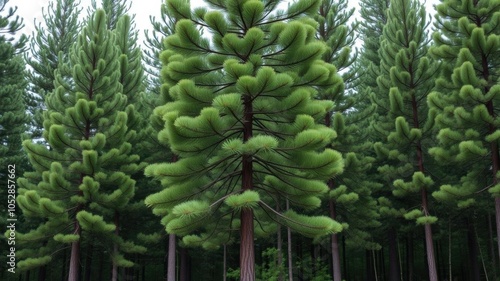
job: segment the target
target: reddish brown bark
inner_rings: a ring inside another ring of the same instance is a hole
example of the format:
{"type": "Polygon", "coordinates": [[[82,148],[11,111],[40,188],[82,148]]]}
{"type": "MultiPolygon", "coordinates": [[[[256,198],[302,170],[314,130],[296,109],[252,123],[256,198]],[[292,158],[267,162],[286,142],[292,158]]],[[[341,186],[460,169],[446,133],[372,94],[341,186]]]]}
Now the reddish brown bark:
{"type": "MultiPolygon", "coordinates": [[[[70,259],[69,270],[68,281],[77,281],[79,280],[80,270],[80,240],[73,242],[72,241],[70,259]]],[[[81,235],[81,229],[78,221],[75,217],[74,225],[74,229],[73,234],[77,235],[81,235]]],[[[81,208],[78,208],[78,212],[79,210],[81,208]]]]}
{"type": "MultiPolygon", "coordinates": [[[[331,237],[331,246],[332,258],[333,276],[333,280],[336,281],[342,281],[341,272],[340,255],[339,251],[338,236],[337,234],[332,234],[331,237]]],[[[336,211],[335,202],[332,200],[329,201],[330,217],[334,220],[336,220],[336,211]]],[[[333,186],[333,182],[331,179],[329,182],[329,186],[333,186]]]]}
{"type": "Polygon", "coordinates": [[[168,253],[167,264],[167,281],[175,281],[176,265],[176,255],[175,257],[176,251],[176,238],[175,234],[169,234],[168,253]]]}
{"type": "MultiPolygon", "coordinates": [[[[251,281],[255,280],[255,267],[254,263],[255,259],[254,246],[254,231],[253,210],[250,208],[244,208],[241,210],[240,247],[240,281],[251,281]]],[[[246,142],[252,137],[252,130],[253,114],[252,101],[250,96],[247,95],[243,97],[244,109],[244,116],[243,141],[246,142]]],[[[252,157],[248,155],[242,155],[242,190],[244,191],[253,189],[253,172],[252,157]]]]}

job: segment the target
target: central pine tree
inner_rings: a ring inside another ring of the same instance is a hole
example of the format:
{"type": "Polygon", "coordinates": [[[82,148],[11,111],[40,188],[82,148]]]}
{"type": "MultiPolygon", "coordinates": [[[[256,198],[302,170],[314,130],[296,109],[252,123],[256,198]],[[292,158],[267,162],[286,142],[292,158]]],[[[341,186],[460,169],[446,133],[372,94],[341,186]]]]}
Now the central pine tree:
{"type": "Polygon", "coordinates": [[[212,10],[201,8],[191,12],[189,5],[179,0],[168,1],[170,10],[182,18],[176,25],[175,34],[166,39],[167,50],[161,55],[166,66],[162,72],[166,82],[162,90],[168,91],[173,101],[157,108],[154,113],[165,118],[165,128],[158,137],[168,141],[173,152],[179,156],[178,162],[151,165],[146,170],[146,174],[160,179],[164,190],[147,198],[146,203],[154,208],[154,212],[162,216],[167,232],[183,236],[184,243],[211,247],[216,241],[227,242],[239,230],[241,280],[255,280],[254,257],[254,234],[273,233],[273,221],[288,226],[305,236],[316,237],[341,231],[341,225],[327,217],[313,217],[297,213],[291,209],[283,214],[274,210],[278,198],[288,199],[294,209],[309,210],[319,207],[321,203],[319,196],[329,191],[326,181],[342,171],[342,155],[331,149],[324,149],[336,135],[335,131],[319,124],[333,106],[333,102],[318,98],[337,94],[342,88],[342,81],[333,65],[323,62],[321,58],[326,49],[325,45],[315,39],[317,23],[309,17],[317,13],[321,0],[300,0],[290,5],[286,11],[278,12],[276,7],[281,1],[232,0],[226,1],[206,1],[212,10]],[[202,31],[211,36],[211,41],[202,36],[202,31]]]}

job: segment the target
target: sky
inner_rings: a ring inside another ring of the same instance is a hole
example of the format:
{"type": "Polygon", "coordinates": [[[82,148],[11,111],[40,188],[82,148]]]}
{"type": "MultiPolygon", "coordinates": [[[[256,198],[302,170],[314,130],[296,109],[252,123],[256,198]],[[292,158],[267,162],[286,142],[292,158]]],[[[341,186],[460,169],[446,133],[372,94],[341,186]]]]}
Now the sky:
{"type": "MultiPolygon", "coordinates": [[[[22,31],[25,34],[31,35],[34,30],[35,22],[39,22],[43,21],[42,9],[47,9],[50,0],[39,0],[35,1],[31,0],[9,0],[7,7],[17,6],[18,9],[16,14],[23,18],[25,26],[22,31]]],[[[140,30],[139,37],[141,43],[144,39],[144,34],[143,30],[147,29],[151,29],[151,26],[149,17],[152,16],[159,18],[160,14],[160,6],[166,0],[131,0],[132,5],[129,14],[135,14],[135,20],[137,28],[140,30]]],[[[80,0],[80,4],[83,8],[82,12],[82,16],[87,16],[87,8],[90,4],[91,0],[80,0]]],[[[427,0],[426,3],[428,13],[433,11],[432,5],[437,3],[439,0],[427,0]]],[[[191,0],[192,7],[198,7],[203,5],[203,0],[191,0]]],[[[349,1],[349,7],[359,8],[358,1],[349,1]]],[[[100,0],[96,0],[99,6],[100,0]]]]}

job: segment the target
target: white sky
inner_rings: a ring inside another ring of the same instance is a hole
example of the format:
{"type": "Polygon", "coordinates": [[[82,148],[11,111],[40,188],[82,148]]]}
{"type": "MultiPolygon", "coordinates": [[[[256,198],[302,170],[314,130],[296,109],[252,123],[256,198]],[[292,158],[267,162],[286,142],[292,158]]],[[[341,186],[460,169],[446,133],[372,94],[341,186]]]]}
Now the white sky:
{"type": "MultiPolygon", "coordinates": [[[[31,0],[10,0],[7,5],[7,7],[17,6],[18,10],[16,14],[23,18],[25,26],[22,31],[24,34],[31,35],[34,30],[34,21],[40,22],[43,21],[42,8],[47,9],[50,0],[39,0],[35,1],[31,0]]],[[[128,14],[136,14],[135,19],[136,25],[139,30],[139,39],[141,43],[144,39],[144,34],[143,30],[151,28],[149,17],[151,15],[159,18],[160,14],[160,7],[164,0],[129,0],[133,4],[128,14]]],[[[87,15],[87,8],[90,4],[90,0],[80,0],[80,4],[83,8],[82,11],[82,16],[87,15]]],[[[428,0],[426,5],[428,13],[434,13],[432,5],[437,3],[439,0],[428,0]]],[[[203,5],[203,0],[191,0],[191,7],[197,7],[203,5]]],[[[349,1],[349,7],[354,7],[358,10],[358,0],[349,1]]],[[[100,0],[96,0],[97,3],[100,4],[100,0]]]]}

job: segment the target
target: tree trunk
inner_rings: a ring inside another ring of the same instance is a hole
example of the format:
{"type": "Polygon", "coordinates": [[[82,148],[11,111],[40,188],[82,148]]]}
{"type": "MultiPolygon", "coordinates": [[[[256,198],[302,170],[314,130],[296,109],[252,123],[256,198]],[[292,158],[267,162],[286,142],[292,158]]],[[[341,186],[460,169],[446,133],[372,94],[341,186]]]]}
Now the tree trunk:
{"type": "Polygon", "coordinates": [[[65,280],[66,278],[66,274],[67,258],[67,249],[64,249],[63,252],[63,261],[61,275],[61,279],[59,280],[65,280]]]}
{"type": "Polygon", "coordinates": [[[86,256],[85,267],[84,280],[87,281],[91,281],[91,268],[93,249],[93,244],[91,241],[88,246],[86,256]]]}
{"type": "Polygon", "coordinates": [[[227,279],[227,247],[225,243],[223,246],[223,281],[226,281],[227,279]]]}
{"type": "MultiPolygon", "coordinates": [[[[336,234],[332,234],[331,237],[331,250],[332,256],[333,276],[333,280],[336,281],[342,281],[341,272],[340,255],[339,250],[338,239],[338,235],[336,234]]],[[[336,220],[336,210],[335,203],[332,199],[329,202],[330,213],[330,217],[334,220],[336,220]]],[[[331,180],[327,183],[330,187],[330,189],[333,189],[333,180],[331,180]]]]}
{"type": "Polygon", "coordinates": [[[469,251],[469,261],[470,275],[469,280],[474,281],[480,281],[480,273],[481,275],[480,268],[478,258],[479,252],[478,245],[475,234],[474,225],[469,221],[471,220],[467,220],[467,239],[469,251]]]}
{"type": "MultiPolygon", "coordinates": [[[[432,234],[432,229],[430,224],[426,224],[424,225],[425,231],[425,239],[426,249],[427,259],[429,278],[430,281],[438,281],[437,274],[436,266],[435,263],[434,250],[432,234]]],[[[426,197],[426,190],[422,188],[422,198],[426,197]]],[[[427,208],[426,203],[424,209],[426,210],[427,208]]]]}
{"type": "Polygon", "coordinates": [[[409,233],[407,239],[407,258],[406,256],[407,264],[407,276],[406,280],[411,281],[415,280],[414,279],[414,252],[413,237],[412,233],[409,233]]]}
{"type": "MultiPolygon", "coordinates": [[[[120,236],[119,235],[120,220],[119,219],[119,212],[115,210],[114,217],[115,233],[116,237],[120,236]]],[[[113,281],[117,281],[118,279],[118,267],[115,261],[113,261],[112,264],[112,276],[111,280],[113,281]]],[[[113,245],[113,255],[116,256],[118,255],[118,245],[119,244],[115,243],[113,245]]]]}
{"type": "Polygon", "coordinates": [[[167,281],[175,281],[176,271],[176,238],[175,234],[169,234],[169,240],[167,264],[167,281]]]}
{"type": "MultiPolygon", "coordinates": [[[[288,265],[288,269],[289,281],[293,281],[293,265],[292,246],[292,239],[291,230],[288,226],[287,229],[287,245],[288,265]]],[[[289,207],[289,203],[287,199],[286,201],[286,208],[288,211],[289,207]]]]}
{"type": "Polygon", "coordinates": [[[189,279],[189,274],[190,270],[189,265],[189,253],[187,248],[184,248],[180,247],[180,269],[179,280],[182,281],[188,281],[189,279]]]}
{"type": "Polygon", "coordinates": [[[40,267],[40,268],[38,272],[38,281],[45,281],[46,279],[46,274],[47,266],[44,266],[40,267]]]}
{"type": "MultiPolygon", "coordinates": [[[[73,242],[72,242],[71,246],[70,263],[69,268],[68,281],[77,281],[79,280],[80,272],[80,240],[77,241],[73,242]]],[[[81,235],[81,229],[78,221],[75,217],[74,226],[74,234],[82,236],[81,235]]],[[[76,213],[82,208],[78,207],[76,213]]]]}
{"type": "Polygon", "coordinates": [[[374,275],[374,271],[373,260],[371,256],[371,250],[365,250],[365,272],[366,276],[365,280],[368,281],[373,281],[375,280],[374,275]]]}
{"type": "MultiPolygon", "coordinates": [[[[254,238],[254,225],[253,210],[250,208],[242,208],[240,218],[241,222],[240,233],[240,281],[251,281],[255,280],[255,267],[254,238]]],[[[243,126],[243,141],[246,142],[252,137],[253,133],[252,124],[253,126],[253,114],[252,97],[246,94],[243,98],[244,111],[243,126]]],[[[248,155],[242,155],[242,188],[243,192],[253,189],[253,169],[252,156],[248,155]]]]}
{"type": "MultiPolygon", "coordinates": [[[[488,214],[488,225],[489,233],[490,255],[492,268],[493,274],[493,280],[497,280],[497,268],[495,249],[494,244],[494,240],[493,235],[494,237],[493,230],[491,214],[488,214]]],[[[500,268],[500,264],[498,267],[499,268],[500,268]]]]}
{"type": "Polygon", "coordinates": [[[396,231],[394,227],[391,227],[388,232],[389,248],[389,257],[390,261],[389,266],[390,266],[389,271],[389,280],[392,281],[399,281],[400,279],[400,274],[399,270],[400,270],[398,255],[397,244],[397,235],[396,231]]]}
{"type": "MultiPolygon", "coordinates": [[[[279,269],[278,281],[284,281],[284,273],[282,269],[283,259],[283,252],[281,228],[281,227],[278,223],[277,234],[277,258],[276,265],[280,270],[279,269]]],[[[279,213],[279,206],[277,206],[277,210],[279,213]]]]}

